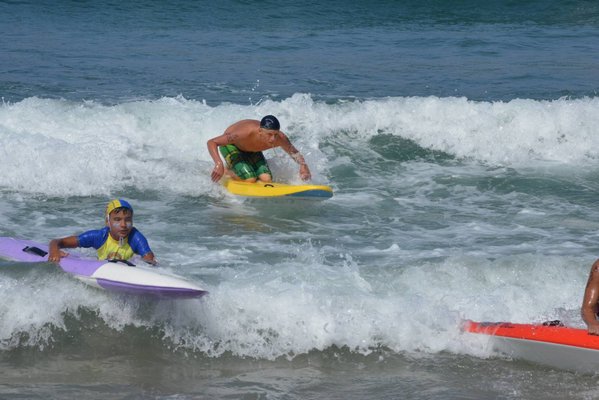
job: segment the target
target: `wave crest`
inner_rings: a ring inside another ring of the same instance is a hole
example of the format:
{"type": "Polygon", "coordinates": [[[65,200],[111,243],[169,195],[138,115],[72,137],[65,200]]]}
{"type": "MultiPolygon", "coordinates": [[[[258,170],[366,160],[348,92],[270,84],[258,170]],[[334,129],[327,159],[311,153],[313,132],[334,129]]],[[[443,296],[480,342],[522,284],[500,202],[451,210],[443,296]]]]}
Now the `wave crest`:
{"type": "MultiPolygon", "coordinates": [[[[325,155],[320,148],[329,144],[340,144],[356,154],[372,143],[385,147],[386,157],[399,162],[433,154],[432,159],[452,157],[494,164],[518,166],[546,162],[582,164],[598,158],[599,138],[594,132],[599,124],[599,100],[591,98],[544,101],[521,99],[504,102],[477,102],[462,98],[412,97],[393,97],[360,101],[316,102],[307,94],[297,94],[280,102],[268,100],[256,105],[221,104],[214,106],[180,97],[136,101],[109,106],[96,103],[34,98],[0,106],[0,151],[4,172],[0,177],[0,188],[11,191],[38,193],[52,196],[105,194],[131,187],[141,190],[167,190],[177,193],[195,195],[208,192],[211,160],[205,148],[208,139],[219,134],[231,123],[244,118],[259,118],[266,113],[278,115],[285,131],[305,155],[317,178],[321,178],[339,154],[334,150],[325,155]],[[401,138],[397,143],[384,138],[390,136],[401,138]]],[[[269,151],[266,158],[277,157],[282,153],[269,151]]]]}

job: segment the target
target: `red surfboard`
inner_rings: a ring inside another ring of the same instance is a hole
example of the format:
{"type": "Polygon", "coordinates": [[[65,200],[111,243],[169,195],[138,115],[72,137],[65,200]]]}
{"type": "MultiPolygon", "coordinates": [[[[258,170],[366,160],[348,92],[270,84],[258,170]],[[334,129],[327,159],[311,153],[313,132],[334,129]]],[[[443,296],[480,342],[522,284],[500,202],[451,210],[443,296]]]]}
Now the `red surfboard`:
{"type": "Polygon", "coordinates": [[[489,336],[492,349],[513,358],[526,360],[539,363],[561,369],[571,370],[588,373],[599,373],[599,336],[589,335],[585,329],[567,327],[556,321],[543,324],[520,324],[505,322],[478,322],[466,320],[462,326],[462,330],[469,333],[489,336]]]}

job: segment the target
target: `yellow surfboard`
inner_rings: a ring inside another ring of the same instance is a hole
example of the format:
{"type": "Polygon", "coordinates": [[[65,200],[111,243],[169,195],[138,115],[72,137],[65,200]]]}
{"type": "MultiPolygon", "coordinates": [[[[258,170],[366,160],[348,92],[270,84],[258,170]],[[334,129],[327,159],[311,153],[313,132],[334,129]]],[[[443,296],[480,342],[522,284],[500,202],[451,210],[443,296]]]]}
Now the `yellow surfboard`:
{"type": "Polygon", "coordinates": [[[323,200],[333,197],[333,192],[329,186],[321,185],[294,185],[279,183],[273,183],[257,182],[253,183],[228,179],[224,179],[223,184],[230,193],[241,196],[259,198],[259,197],[266,198],[282,197],[308,199],[315,200],[323,200]]]}

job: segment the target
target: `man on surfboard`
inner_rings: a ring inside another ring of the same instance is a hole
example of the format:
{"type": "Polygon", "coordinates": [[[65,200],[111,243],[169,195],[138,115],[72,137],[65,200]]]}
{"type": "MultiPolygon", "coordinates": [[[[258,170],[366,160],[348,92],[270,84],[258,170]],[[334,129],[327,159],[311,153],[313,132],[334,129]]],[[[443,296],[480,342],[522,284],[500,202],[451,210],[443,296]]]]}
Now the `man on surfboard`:
{"type": "Polygon", "coordinates": [[[61,248],[94,247],[97,251],[98,259],[103,260],[109,259],[128,260],[135,254],[141,255],[143,260],[151,264],[156,264],[156,259],[148,244],[147,240],[142,233],[133,227],[133,209],[129,203],[122,199],[115,199],[108,203],[105,214],[105,221],[106,225],[103,229],[87,231],[77,236],[71,236],[51,240],[49,246],[49,261],[58,263],[60,259],[68,254],[60,250],[61,248]]]}
{"type": "Polygon", "coordinates": [[[585,290],[581,310],[581,315],[588,328],[588,333],[594,335],[599,335],[599,321],[597,320],[597,316],[599,309],[599,260],[596,260],[592,266],[585,290]]]}
{"type": "Polygon", "coordinates": [[[248,119],[239,121],[228,127],[223,134],[208,140],[207,144],[210,155],[216,164],[210,176],[215,183],[225,174],[225,167],[220,157],[219,152],[223,155],[227,164],[227,171],[233,178],[250,182],[260,181],[265,182],[272,182],[272,174],[264,157],[262,151],[276,147],[280,147],[292,157],[300,166],[299,173],[302,180],[309,180],[312,176],[302,154],[293,146],[288,138],[280,129],[280,124],[276,117],[267,114],[261,121],[248,119]]]}

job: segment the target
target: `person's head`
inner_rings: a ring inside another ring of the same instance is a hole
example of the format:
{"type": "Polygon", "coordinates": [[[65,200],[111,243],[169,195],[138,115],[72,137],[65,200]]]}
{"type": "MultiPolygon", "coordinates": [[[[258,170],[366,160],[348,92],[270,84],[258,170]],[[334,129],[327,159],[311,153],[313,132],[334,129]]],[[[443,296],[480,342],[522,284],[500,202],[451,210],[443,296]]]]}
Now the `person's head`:
{"type": "Polygon", "coordinates": [[[128,202],[122,199],[114,199],[108,203],[105,214],[106,224],[110,230],[110,234],[114,239],[118,239],[127,237],[131,231],[133,226],[133,208],[128,202]]]}
{"type": "Polygon", "coordinates": [[[260,133],[268,136],[268,141],[273,144],[280,130],[280,124],[277,118],[272,115],[267,115],[261,119],[260,124],[260,133]]]}

